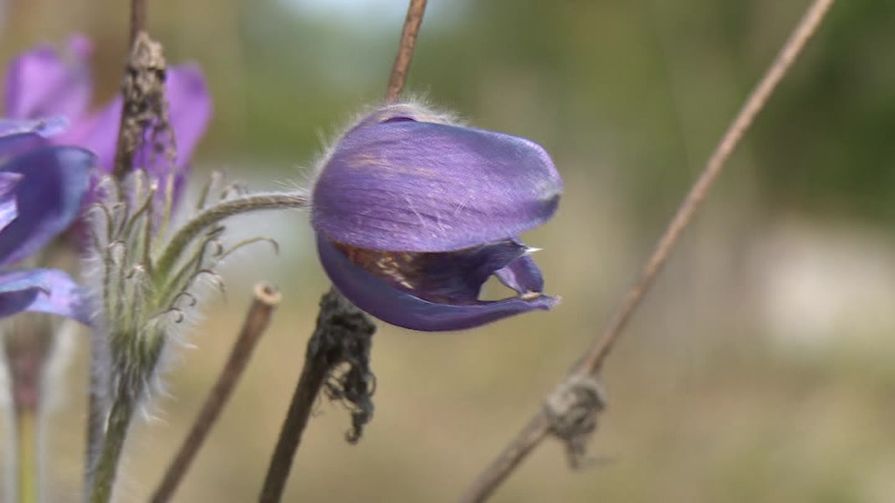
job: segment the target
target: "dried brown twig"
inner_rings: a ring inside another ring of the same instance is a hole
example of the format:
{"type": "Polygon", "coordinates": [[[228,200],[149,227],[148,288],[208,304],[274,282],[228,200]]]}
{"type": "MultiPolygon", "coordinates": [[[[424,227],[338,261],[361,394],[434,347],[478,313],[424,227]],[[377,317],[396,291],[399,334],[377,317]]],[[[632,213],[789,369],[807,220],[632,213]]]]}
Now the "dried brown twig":
{"type": "Polygon", "coordinates": [[[404,87],[411,62],[414,54],[417,36],[424,16],[427,0],[411,0],[404,23],[400,40],[398,52],[391,72],[386,95],[386,101],[391,102],[397,100],[404,87]]]}
{"type": "Polygon", "coordinates": [[[600,337],[587,350],[560,386],[547,397],[545,404],[487,468],[477,478],[461,499],[465,502],[477,502],[486,500],[527,456],[550,434],[564,441],[573,460],[583,454],[583,444],[596,427],[596,416],[604,406],[601,394],[595,380],[605,360],[620,337],[626,325],[654,283],[677,243],[724,167],[728,159],[791,66],[821,23],[834,0],[814,0],[717,145],[701,173],[675,214],[640,273],[639,278],[628,291],[600,337]]]}
{"type": "MultiPolygon", "coordinates": [[[[350,442],[356,442],[360,437],[363,427],[372,418],[373,406],[371,399],[374,379],[369,367],[369,357],[375,325],[369,318],[336,290],[332,288],[321,297],[316,329],[308,342],[304,365],[273,453],[259,500],[263,503],[280,502],[298,448],[314,404],[322,388],[332,400],[340,400],[352,410],[352,428],[345,437],[350,442]],[[334,375],[343,367],[348,367],[340,376],[334,375]]],[[[385,99],[389,102],[396,101],[404,88],[426,6],[426,0],[410,0],[399,44],[398,52],[390,76],[385,99]]]]}
{"type": "Polygon", "coordinates": [[[130,19],[130,40],[132,45],[134,44],[139,33],[145,31],[147,15],[147,6],[148,0],[131,0],[130,19]]]}
{"type": "Polygon", "coordinates": [[[255,286],[254,297],[239,334],[232,347],[230,355],[217,380],[179,451],[166,471],[164,477],[151,498],[152,503],[162,503],[170,500],[217,419],[230,397],[247,365],[253,351],[269,324],[272,316],[281,299],[280,293],[272,285],[261,283],[255,286]]]}

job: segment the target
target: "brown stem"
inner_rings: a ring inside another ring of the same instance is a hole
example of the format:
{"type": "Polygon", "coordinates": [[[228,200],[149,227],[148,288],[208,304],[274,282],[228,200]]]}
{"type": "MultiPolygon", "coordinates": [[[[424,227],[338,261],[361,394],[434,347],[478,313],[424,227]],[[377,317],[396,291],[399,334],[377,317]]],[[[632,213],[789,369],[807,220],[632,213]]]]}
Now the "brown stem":
{"type": "Polygon", "coordinates": [[[147,15],[147,6],[148,0],[131,0],[130,19],[130,41],[131,47],[135,43],[137,36],[141,31],[145,31],[147,15]]]}
{"type": "Polygon", "coordinates": [[[344,399],[358,410],[354,414],[354,430],[348,436],[349,440],[357,440],[364,422],[369,419],[372,413],[369,396],[372,391],[369,376],[369,352],[375,327],[366,316],[336,291],[332,289],[323,296],[315,330],[307,345],[304,366],[288,409],[274,453],[271,459],[259,502],[272,503],[280,501],[290,472],[293,460],[316,399],[321,389],[327,385],[330,397],[344,399]],[[334,372],[341,364],[347,364],[350,369],[336,384],[326,385],[334,372]]]}
{"type": "MultiPolygon", "coordinates": [[[[834,0],[815,0],[809,7],[768,69],[720,140],[701,173],[675,214],[640,273],[638,281],[631,287],[600,337],[591,345],[563,383],[590,376],[596,376],[632,316],[654,283],[677,243],[724,167],[728,159],[791,66],[821,23],[834,0]]],[[[550,417],[542,410],[535,414],[525,427],[478,477],[462,498],[463,502],[477,502],[486,500],[512,472],[548,435],[553,427],[550,417]]]]}
{"type": "Polygon", "coordinates": [[[332,367],[331,362],[324,361],[317,359],[308,359],[305,364],[286,415],[276,447],[269,466],[262,492],[259,499],[259,503],[274,503],[280,501],[291,470],[292,463],[318,393],[332,367]]]}
{"type": "Polygon", "coordinates": [[[397,100],[404,87],[415,49],[416,41],[423,18],[427,0],[411,0],[408,9],[401,35],[398,52],[391,72],[386,95],[386,102],[393,102],[397,100]]]}
{"type": "Polygon", "coordinates": [[[215,384],[207,397],[205,402],[191,429],[169,467],[151,499],[155,503],[162,503],[170,500],[231,395],[250,358],[255,347],[269,324],[274,311],[281,300],[281,295],[273,286],[266,284],[257,284],[254,291],[254,299],[249,309],[240,332],[232,348],[230,355],[215,384]]]}

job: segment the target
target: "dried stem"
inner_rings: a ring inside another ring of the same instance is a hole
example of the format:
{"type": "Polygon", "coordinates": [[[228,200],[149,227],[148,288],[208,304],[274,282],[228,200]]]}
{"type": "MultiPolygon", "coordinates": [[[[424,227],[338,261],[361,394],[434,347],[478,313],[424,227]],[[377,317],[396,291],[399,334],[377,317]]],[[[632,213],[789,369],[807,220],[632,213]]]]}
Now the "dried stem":
{"type": "MultiPolygon", "coordinates": [[[[834,0],[814,0],[759,83],[754,89],[712,153],[703,170],[675,214],[640,273],[639,279],[628,291],[619,307],[602,334],[586,352],[564,381],[565,388],[572,381],[595,377],[634,313],[662,270],[676,244],[713,185],[728,159],[791,66],[821,23],[834,0]]],[[[494,462],[481,473],[462,499],[466,502],[485,501],[539,443],[551,433],[555,433],[555,412],[548,406],[535,414],[521,432],[511,441],[494,462]]],[[[555,395],[555,391],[547,400],[548,405],[555,395]]]]}
{"type": "Polygon", "coordinates": [[[134,169],[134,157],[140,147],[148,141],[156,143],[160,151],[171,150],[168,154],[173,159],[177,155],[168,147],[173,145],[173,135],[168,122],[168,107],[165,95],[165,79],[166,65],[161,44],[151,39],[145,31],[140,30],[134,35],[125,69],[121,90],[123,100],[113,173],[115,179],[122,180],[134,169]],[[167,146],[158,141],[161,135],[168,135],[171,140],[167,146]]]}
{"type": "Polygon", "coordinates": [[[291,402],[273,455],[271,460],[259,501],[261,503],[274,503],[280,501],[291,469],[292,463],[318,393],[332,367],[330,363],[321,360],[309,359],[305,363],[291,402]]]}
{"type": "Polygon", "coordinates": [[[131,0],[130,19],[130,39],[132,46],[137,38],[138,33],[145,30],[147,15],[147,4],[148,0],[131,0]]]}
{"type": "Polygon", "coordinates": [[[404,87],[415,49],[416,41],[423,18],[427,0],[411,0],[402,30],[398,52],[391,72],[386,95],[386,102],[393,102],[397,100],[404,87]]]}
{"type": "Polygon", "coordinates": [[[314,333],[308,342],[304,366],[291,401],[267,474],[259,501],[263,503],[280,502],[288,478],[294,457],[319,392],[326,384],[330,397],[346,400],[355,409],[353,431],[348,434],[349,440],[358,440],[363,424],[372,416],[372,404],[369,400],[372,384],[369,372],[369,352],[375,327],[364,314],[333,289],[321,298],[321,307],[314,333]],[[336,369],[344,364],[350,369],[334,383],[329,383],[336,369]]]}
{"type": "Polygon", "coordinates": [[[279,292],[273,286],[266,284],[258,284],[255,288],[253,301],[249,309],[240,332],[234,344],[229,357],[183,444],[167,470],[161,482],[150,500],[155,503],[162,503],[170,500],[210,431],[230,397],[251,356],[254,349],[267,327],[273,314],[281,299],[279,292]]]}

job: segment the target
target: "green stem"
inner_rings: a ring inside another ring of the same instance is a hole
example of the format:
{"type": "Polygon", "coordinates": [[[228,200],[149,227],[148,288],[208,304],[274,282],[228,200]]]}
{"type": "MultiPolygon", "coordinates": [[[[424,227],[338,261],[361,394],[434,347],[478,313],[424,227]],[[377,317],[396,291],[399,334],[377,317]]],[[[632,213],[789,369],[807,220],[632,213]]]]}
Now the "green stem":
{"type": "Polygon", "coordinates": [[[253,211],[273,209],[302,208],[308,206],[308,200],[304,195],[297,193],[270,193],[266,194],[255,194],[222,202],[201,212],[180,229],[172,238],[158,262],[154,277],[159,278],[166,278],[171,269],[179,259],[186,248],[206,229],[229,217],[253,211]]]}
{"type": "Polygon", "coordinates": [[[37,420],[35,411],[28,409],[21,409],[16,412],[17,444],[17,461],[18,499],[19,503],[36,503],[38,498],[37,441],[37,420]]]}
{"type": "Polygon", "coordinates": [[[88,409],[86,425],[86,446],[84,456],[84,488],[92,487],[93,479],[93,472],[103,439],[105,416],[105,404],[102,387],[108,384],[100,377],[100,371],[96,367],[101,362],[100,348],[95,346],[101,344],[94,335],[91,339],[91,365],[89,373],[88,409]]]}
{"type": "Polygon", "coordinates": [[[106,503],[110,500],[122,451],[135,408],[137,399],[127,385],[122,383],[119,388],[108,419],[108,425],[102,448],[93,477],[93,484],[89,499],[90,503],[106,503]]]}

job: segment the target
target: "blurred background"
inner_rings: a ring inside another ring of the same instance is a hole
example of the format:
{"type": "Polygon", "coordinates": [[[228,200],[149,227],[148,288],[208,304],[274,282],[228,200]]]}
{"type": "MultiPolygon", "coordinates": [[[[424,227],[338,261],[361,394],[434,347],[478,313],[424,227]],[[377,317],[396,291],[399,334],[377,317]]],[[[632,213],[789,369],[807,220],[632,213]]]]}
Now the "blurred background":
{"type": "MultiPolygon", "coordinates": [[[[493,501],[732,501],[881,502],[895,498],[895,338],[895,140],[895,2],[852,0],[834,5],[830,17],[749,134],[604,370],[609,405],[592,444],[595,467],[570,472],[559,444],[547,441],[499,491],[493,501]]],[[[567,184],[560,210],[553,222],[525,237],[539,252],[549,291],[564,297],[557,310],[525,315],[466,333],[418,334],[382,324],[374,339],[373,362],[378,381],[375,418],[356,447],[342,439],[351,418],[341,406],[320,401],[296,460],[286,501],[451,501],[503,447],[601,328],[725,128],[809,1],[653,0],[430,0],[407,89],[484,127],[531,138],[550,150],[567,184]]],[[[194,190],[216,169],[258,190],[297,185],[306,179],[323,142],[363,106],[382,98],[407,4],[399,0],[152,0],[149,29],[165,45],[169,62],[197,61],[207,74],[215,103],[215,119],[195,158],[194,190]]],[[[256,281],[269,280],[280,286],[285,299],[231,403],[177,494],[177,502],[255,500],[312,331],[319,295],[327,288],[304,213],[243,217],[243,234],[275,237],[283,248],[278,258],[262,246],[229,263],[227,297],[218,297],[166,379],[168,395],[160,397],[129,439],[119,501],[144,501],[185,434],[226,356],[256,281]]],[[[95,40],[97,105],[117,90],[126,44],[127,3],[78,0],[5,0],[0,11],[2,62],[39,42],[61,45],[76,31],[95,40]]],[[[86,338],[76,339],[47,437],[47,501],[74,501],[80,493],[86,371],[86,338]]]]}

